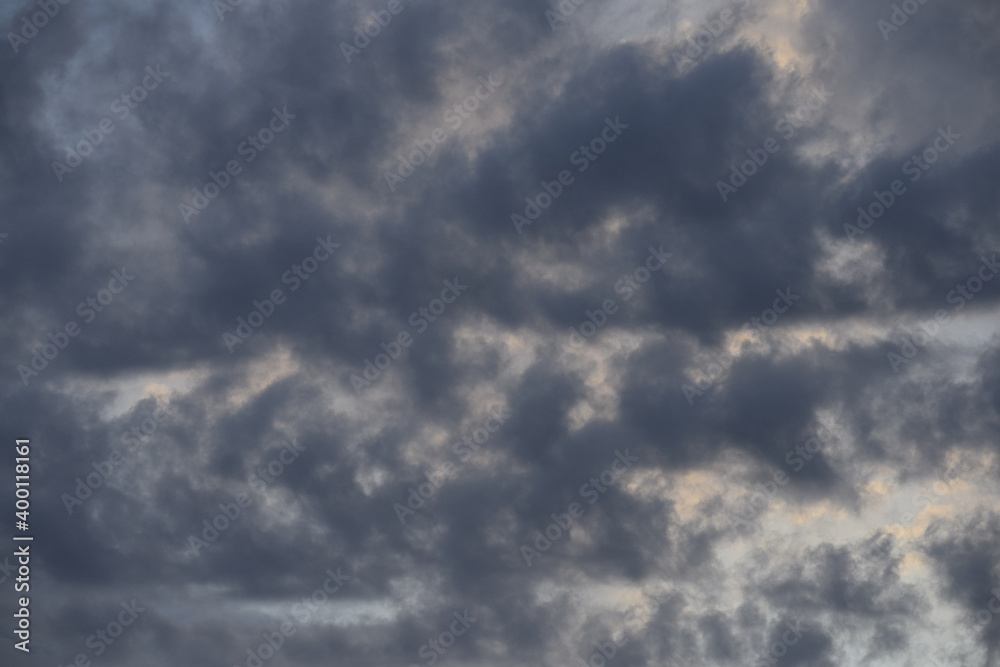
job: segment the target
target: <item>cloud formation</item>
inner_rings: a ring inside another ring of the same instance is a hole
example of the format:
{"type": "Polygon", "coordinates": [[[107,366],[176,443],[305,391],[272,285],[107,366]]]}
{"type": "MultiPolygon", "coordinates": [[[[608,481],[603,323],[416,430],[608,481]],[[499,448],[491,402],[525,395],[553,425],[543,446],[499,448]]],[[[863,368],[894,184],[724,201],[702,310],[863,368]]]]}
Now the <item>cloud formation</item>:
{"type": "MultiPolygon", "coordinates": [[[[686,2],[487,0],[460,6],[429,1],[31,1],[0,9],[9,44],[0,59],[0,298],[5,438],[31,439],[32,653],[17,650],[11,615],[1,624],[3,664],[201,665],[666,665],[1000,665],[1000,488],[997,231],[1000,14],[994,2],[686,2]]],[[[0,552],[0,599],[14,607],[16,566],[0,552]]],[[[0,459],[4,507],[14,507],[14,454],[0,459]]]]}

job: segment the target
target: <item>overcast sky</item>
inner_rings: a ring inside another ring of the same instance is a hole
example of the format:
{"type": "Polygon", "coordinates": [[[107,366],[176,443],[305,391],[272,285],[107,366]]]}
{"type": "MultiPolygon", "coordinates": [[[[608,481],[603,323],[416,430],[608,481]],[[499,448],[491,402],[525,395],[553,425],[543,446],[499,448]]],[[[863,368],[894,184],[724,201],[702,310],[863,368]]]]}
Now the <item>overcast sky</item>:
{"type": "Polygon", "coordinates": [[[1000,218],[1000,8],[994,0],[662,0],[360,0],[13,0],[0,5],[6,44],[0,47],[0,413],[3,419],[0,584],[2,665],[189,667],[427,666],[1000,667],[1000,218]],[[31,653],[15,649],[14,440],[31,439],[31,653]]]}

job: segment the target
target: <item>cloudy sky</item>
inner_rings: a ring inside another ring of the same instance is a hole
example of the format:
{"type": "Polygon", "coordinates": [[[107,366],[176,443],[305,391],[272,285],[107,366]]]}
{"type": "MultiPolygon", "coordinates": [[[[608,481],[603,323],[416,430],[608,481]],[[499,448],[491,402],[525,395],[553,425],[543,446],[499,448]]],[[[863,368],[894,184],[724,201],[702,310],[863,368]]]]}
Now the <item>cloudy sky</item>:
{"type": "Polygon", "coordinates": [[[2,665],[472,667],[1000,666],[1000,279],[1000,78],[1000,7],[992,0],[590,0],[196,0],[8,0],[0,8],[7,43],[0,50],[0,287],[3,437],[0,596],[2,665]],[[15,530],[15,440],[30,439],[30,527],[15,530]],[[18,591],[14,535],[31,535],[30,592],[18,591]],[[30,594],[30,653],[18,649],[14,613],[30,594]]]}

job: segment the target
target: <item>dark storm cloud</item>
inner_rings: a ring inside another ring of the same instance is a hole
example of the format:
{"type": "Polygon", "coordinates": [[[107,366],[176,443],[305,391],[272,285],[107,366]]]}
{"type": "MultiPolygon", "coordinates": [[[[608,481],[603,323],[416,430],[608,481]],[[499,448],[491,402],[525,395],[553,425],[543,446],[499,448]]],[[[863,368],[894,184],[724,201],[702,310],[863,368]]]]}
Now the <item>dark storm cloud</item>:
{"type": "MultiPolygon", "coordinates": [[[[905,481],[939,478],[949,455],[996,456],[996,350],[979,352],[968,377],[952,378],[958,363],[944,344],[930,346],[900,375],[887,362],[905,322],[928,319],[996,247],[996,137],[987,112],[995,107],[996,14],[985,1],[923,7],[886,41],[876,24],[892,7],[837,3],[810,4],[793,29],[766,3],[682,73],[670,57],[682,44],[602,37],[602,11],[579,11],[559,33],[549,30],[545,2],[485,2],[466,7],[401,0],[402,10],[347,63],[341,46],[381,3],[241,3],[219,21],[213,3],[70,3],[18,53],[0,58],[0,199],[7,213],[0,259],[5,415],[12,434],[33,438],[33,513],[38,535],[36,631],[45,661],[68,664],[133,597],[149,609],[100,659],[103,664],[240,664],[335,567],[353,577],[323,609],[340,621],[300,623],[272,664],[426,664],[422,649],[456,665],[586,661],[595,643],[630,636],[611,662],[751,664],[767,651],[781,665],[824,665],[916,654],[914,638],[942,598],[976,614],[997,584],[995,512],[986,508],[920,543],[932,565],[932,589],[901,582],[902,560],[862,561],[863,544],[837,534],[822,544],[768,544],[761,512],[744,531],[727,524],[725,511],[780,469],[789,480],[769,504],[858,515],[873,505],[866,486],[888,465],[905,481]],[[504,86],[393,193],[382,174],[491,71],[505,76],[504,86]],[[405,524],[394,509],[496,405],[512,416],[405,524]],[[801,297],[761,341],[745,342],[722,378],[690,403],[681,387],[786,288],[801,297]],[[949,125],[962,137],[853,244],[842,229],[949,125]],[[831,100],[724,202],[717,187],[816,87],[828,87],[831,100]],[[164,417],[70,515],[63,498],[124,446],[122,436],[157,413],[164,417]],[[276,289],[288,299],[230,354],[223,337],[276,289]],[[510,221],[565,168],[575,179],[520,235],[510,221]],[[586,510],[528,567],[520,550],[576,501],[586,510]],[[51,166],[108,116],[116,128],[60,181],[51,166]],[[627,303],[613,286],[645,261],[650,245],[673,255],[627,303]],[[17,371],[71,321],[82,330],[25,385],[17,371]],[[610,297],[621,307],[584,347],[567,349],[570,331],[610,297]],[[832,411],[835,440],[794,472],[786,456],[812,436],[832,411]],[[403,331],[413,342],[361,393],[351,383],[403,331]],[[581,491],[627,449],[639,459],[590,505],[581,491]],[[111,105],[143,80],[149,65],[170,73],[122,120],[111,105]],[[136,276],[91,322],[77,308],[106,287],[114,269],[136,276]],[[446,279],[470,286],[421,332],[411,318],[440,296],[446,279]],[[295,290],[282,278],[312,254],[320,238],[341,245],[295,290]],[[250,502],[195,556],[189,542],[243,493],[250,502]],[[182,210],[234,159],[242,170],[187,222],[182,210]],[[571,160],[611,122],[623,131],[582,173],[571,160]],[[782,70],[759,35],[785,36],[809,45],[782,70]],[[250,481],[292,441],[305,449],[262,489],[250,481]],[[478,619],[446,652],[428,647],[465,608],[478,619]],[[288,125],[250,161],[240,149],[278,113],[288,125]],[[874,279],[826,268],[848,252],[872,253],[874,279]],[[645,622],[630,626],[620,608],[649,603],[651,582],[669,588],[645,622]],[[792,645],[787,628],[801,619],[809,629],[792,645]],[[700,474],[720,480],[721,489],[701,488],[700,474]]],[[[979,293],[948,331],[994,310],[1000,290],[979,293]]],[[[961,648],[990,647],[1000,626],[994,620],[961,648]]],[[[651,25],[673,32],[679,5],[651,25]]]]}

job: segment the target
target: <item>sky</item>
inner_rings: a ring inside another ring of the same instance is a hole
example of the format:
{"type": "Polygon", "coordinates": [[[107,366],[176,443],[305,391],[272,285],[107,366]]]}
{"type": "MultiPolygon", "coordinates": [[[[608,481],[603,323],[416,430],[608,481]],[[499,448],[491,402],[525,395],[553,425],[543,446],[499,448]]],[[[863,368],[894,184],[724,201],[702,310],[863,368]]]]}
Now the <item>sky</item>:
{"type": "Polygon", "coordinates": [[[653,0],[369,0],[37,0],[0,3],[0,260],[0,452],[0,665],[60,666],[638,667],[700,665],[715,667],[1000,667],[1000,186],[1000,5],[989,0],[653,0]]]}

